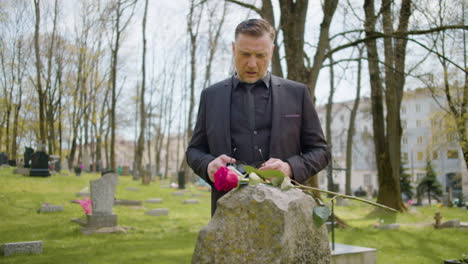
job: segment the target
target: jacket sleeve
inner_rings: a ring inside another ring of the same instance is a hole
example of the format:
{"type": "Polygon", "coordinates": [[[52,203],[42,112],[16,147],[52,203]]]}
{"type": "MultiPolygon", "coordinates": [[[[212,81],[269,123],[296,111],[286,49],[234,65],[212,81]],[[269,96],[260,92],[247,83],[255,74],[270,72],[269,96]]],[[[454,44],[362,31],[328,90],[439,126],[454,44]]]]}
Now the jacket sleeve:
{"type": "Polygon", "coordinates": [[[193,134],[188,146],[186,153],[187,164],[191,167],[196,174],[204,179],[210,184],[212,183],[208,176],[207,171],[208,164],[216,158],[213,155],[209,154],[209,146],[207,138],[206,129],[206,93],[204,89],[201,94],[201,96],[197,119],[193,134]]]}
{"type": "Polygon", "coordinates": [[[301,154],[293,156],[285,160],[291,165],[291,167],[293,174],[293,178],[300,183],[305,183],[307,179],[316,174],[327,166],[331,158],[331,154],[324,136],[319,119],[306,86],[304,86],[302,100],[302,108],[303,112],[302,114],[301,137],[300,141],[301,147],[301,154]]]}

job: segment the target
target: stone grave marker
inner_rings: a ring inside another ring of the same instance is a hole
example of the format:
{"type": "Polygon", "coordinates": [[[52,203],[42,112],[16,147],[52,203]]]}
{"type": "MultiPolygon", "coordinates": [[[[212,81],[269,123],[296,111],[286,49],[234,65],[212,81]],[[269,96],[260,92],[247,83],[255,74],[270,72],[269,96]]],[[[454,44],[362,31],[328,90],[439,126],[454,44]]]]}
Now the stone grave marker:
{"type": "Polygon", "coordinates": [[[32,156],[34,153],[34,149],[29,147],[28,147],[25,148],[24,157],[24,167],[26,168],[30,168],[31,166],[31,160],[32,156]]]}
{"type": "Polygon", "coordinates": [[[1,248],[4,256],[9,256],[15,254],[41,254],[43,249],[43,242],[41,241],[31,241],[27,242],[6,243],[1,246],[1,248]]]}
{"type": "Polygon", "coordinates": [[[217,209],[212,219],[199,233],[192,259],[192,263],[202,264],[215,263],[231,264],[244,263],[302,263],[329,264],[331,260],[331,253],[326,226],[322,225],[319,229],[314,225],[312,209],[317,205],[313,198],[294,188],[283,192],[278,188],[259,184],[255,186],[247,186],[229,192],[217,201],[217,209]]]}
{"type": "Polygon", "coordinates": [[[127,190],[132,191],[136,191],[140,190],[136,187],[129,187],[127,188],[125,189],[127,190]]]}
{"type": "Polygon", "coordinates": [[[114,201],[114,205],[119,205],[134,206],[138,206],[142,205],[142,201],[140,200],[127,200],[123,199],[121,200],[116,200],[114,201]]]}
{"type": "Polygon", "coordinates": [[[167,216],[169,212],[169,209],[165,208],[159,208],[157,209],[153,209],[146,212],[145,213],[146,215],[155,216],[167,216]]]}
{"type": "Polygon", "coordinates": [[[148,203],[162,203],[163,201],[163,199],[161,198],[151,198],[153,199],[149,199],[144,202],[148,203]]]}
{"type": "Polygon", "coordinates": [[[63,205],[53,205],[46,203],[40,207],[39,211],[42,213],[55,212],[59,212],[64,211],[64,209],[63,205]]]}
{"type": "Polygon", "coordinates": [[[183,204],[198,204],[199,202],[199,200],[195,199],[187,199],[183,201],[183,204]]]}
{"type": "Polygon", "coordinates": [[[80,192],[76,193],[76,196],[79,197],[88,197],[92,194],[89,191],[89,187],[84,187],[80,192]]]}
{"type": "Polygon", "coordinates": [[[1,152],[0,155],[0,166],[3,165],[8,165],[8,154],[5,152],[1,152]]]}
{"type": "Polygon", "coordinates": [[[49,156],[43,151],[38,151],[32,155],[31,162],[30,176],[34,176],[45,177],[51,176],[48,163],[49,161],[49,156]]]}
{"type": "Polygon", "coordinates": [[[91,190],[92,214],[88,215],[88,220],[86,228],[91,229],[98,229],[104,227],[113,227],[117,225],[117,215],[112,213],[112,209],[114,202],[114,198],[115,194],[116,186],[118,182],[118,178],[116,174],[110,173],[105,174],[98,179],[90,182],[91,190]]]}
{"type": "Polygon", "coordinates": [[[172,195],[175,196],[184,196],[184,191],[175,191],[177,192],[173,192],[172,195]]]}

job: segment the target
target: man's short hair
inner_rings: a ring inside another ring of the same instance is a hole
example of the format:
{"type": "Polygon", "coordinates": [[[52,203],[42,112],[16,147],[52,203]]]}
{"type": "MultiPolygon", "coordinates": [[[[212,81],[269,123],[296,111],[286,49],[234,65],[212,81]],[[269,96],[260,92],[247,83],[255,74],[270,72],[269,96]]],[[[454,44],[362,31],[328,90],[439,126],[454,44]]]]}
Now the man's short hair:
{"type": "Polygon", "coordinates": [[[239,34],[243,34],[255,37],[261,37],[265,34],[269,35],[272,41],[274,41],[275,37],[275,30],[271,24],[267,21],[263,19],[249,19],[242,22],[236,27],[235,32],[235,39],[236,41],[239,34]]]}

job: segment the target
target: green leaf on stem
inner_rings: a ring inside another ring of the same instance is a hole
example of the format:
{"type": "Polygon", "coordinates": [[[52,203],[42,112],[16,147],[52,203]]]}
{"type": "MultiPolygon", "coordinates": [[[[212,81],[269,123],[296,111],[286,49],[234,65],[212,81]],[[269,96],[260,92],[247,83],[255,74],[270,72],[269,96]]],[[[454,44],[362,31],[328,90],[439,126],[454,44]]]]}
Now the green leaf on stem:
{"type": "Polygon", "coordinates": [[[250,166],[246,165],[244,167],[248,174],[252,173],[252,172],[256,174],[260,177],[265,180],[268,179],[272,182],[273,186],[280,186],[285,176],[283,172],[276,170],[260,170],[250,166]]]}
{"type": "Polygon", "coordinates": [[[325,206],[315,206],[313,210],[313,218],[314,224],[318,227],[322,226],[328,219],[329,215],[330,217],[331,212],[329,208],[325,206]]]}

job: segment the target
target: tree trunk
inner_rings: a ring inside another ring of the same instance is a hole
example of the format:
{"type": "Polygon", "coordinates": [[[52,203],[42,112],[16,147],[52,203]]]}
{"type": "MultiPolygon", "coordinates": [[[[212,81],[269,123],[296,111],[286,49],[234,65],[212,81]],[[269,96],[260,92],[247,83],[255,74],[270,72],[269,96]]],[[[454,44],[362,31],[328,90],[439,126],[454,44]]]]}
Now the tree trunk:
{"type": "Polygon", "coordinates": [[[34,43],[35,55],[36,59],[35,63],[36,69],[36,90],[38,94],[39,110],[39,141],[41,145],[41,150],[44,146],[46,144],[45,121],[45,94],[42,88],[41,74],[42,70],[42,66],[40,56],[39,36],[40,34],[40,0],[34,0],[35,10],[35,24],[34,43]]]}
{"type": "MultiPolygon", "coordinates": [[[[328,145],[331,150],[331,160],[327,167],[327,189],[330,191],[337,192],[334,187],[333,174],[334,163],[333,158],[333,147],[332,126],[333,102],[334,92],[335,94],[334,79],[334,68],[332,54],[329,58],[330,62],[330,91],[326,108],[326,137],[328,145]]],[[[329,194],[328,197],[332,197],[334,195],[329,194]]]]}
{"type": "Polygon", "coordinates": [[[357,114],[359,108],[360,98],[361,82],[361,78],[362,62],[361,64],[363,53],[363,48],[361,46],[359,50],[357,81],[356,95],[353,107],[350,116],[348,131],[347,135],[346,154],[346,176],[345,191],[346,195],[351,195],[351,182],[352,160],[353,151],[352,153],[353,142],[353,138],[355,133],[355,122],[357,114]]]}
{"type": "Polygon", "coordinates": [[[145,0],[145,4],[143,20],[142,25],[143,47],[142,56],[142,78],[140,96],[140,127],[136,157],[136,163],[138,174],[142,179],[142,184],[148,184],[151,182],[146,178],[150,177],[144,172],[143,163],[143,154],[145,142],[145,130],[146,120],[145,99],[144,101],[145,95],[146,71],[145,65],[146,59],[146,25],[148,5],[148,0],[145,0]]]}

